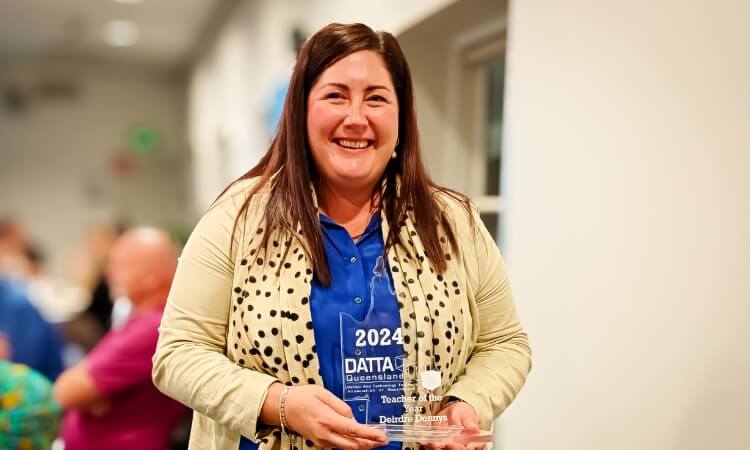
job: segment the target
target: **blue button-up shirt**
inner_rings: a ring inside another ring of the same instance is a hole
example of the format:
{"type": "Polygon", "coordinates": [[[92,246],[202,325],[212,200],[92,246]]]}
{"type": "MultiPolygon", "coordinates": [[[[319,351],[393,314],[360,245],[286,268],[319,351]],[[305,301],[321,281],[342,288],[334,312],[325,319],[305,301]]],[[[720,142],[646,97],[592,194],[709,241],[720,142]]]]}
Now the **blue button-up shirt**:
{"type": "MultiPolygon", "coordinates": [[[[371,299],[370,286],[378,257],[383,256],[384,242],[381,230],[381,214],[375,214],[356,244],[345,229],[321,213],[320,218],[324,244],[332,280],[331,287],[324,286],[317,279],[313,279],[310,305],[317,353],[324,356],[319,358],[320,368],[325,388],[341,399],[343,395],[343,384],[340,317],[343,312],[358,321],[363,321],[369,312],[372,300],[377,300],[375,307],[379,317],[387,317],[386,322],[381,321],[379,325],[393,329],[400,328],[399,308],[394,293],[378,290],[378,298],[371,299]]],[[[372,395],[366,416],[356,406],[352,411],[359,422],[376,422],[377,416],[399,416],[404,412],[401,404],[383,404],[378,395],[372,395]]],[[[244,437],[239,445],[241,450],[258,448],[244,437]]],[[[401,449],[401,443],[391,441],[385,448],[392,450],[401,449]]],[[[390,274],[385,270],[391,287],[390,274]]]]}

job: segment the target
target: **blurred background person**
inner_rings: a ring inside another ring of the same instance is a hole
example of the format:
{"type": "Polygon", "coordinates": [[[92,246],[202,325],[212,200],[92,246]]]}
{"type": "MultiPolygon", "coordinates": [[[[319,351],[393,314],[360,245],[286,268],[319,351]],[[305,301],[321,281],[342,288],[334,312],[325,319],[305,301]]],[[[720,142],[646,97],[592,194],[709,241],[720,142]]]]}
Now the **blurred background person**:
{"type": "Polygon", "coordinates": [[[80,265],[78,269],[79,283],[90,292],[90,301],[85,313],[91,315],[98,323],[102,331],[102,335],[108,331],[111,325],[111,315],[113,307],[109,286],[105,272],[108,255],[114,242],[122,232],[122,227],[108,223],[99,223],[91,226],[87,229],[84,238],[83,253],[79,261],[80,265]]]}
{"type": "Polygon", "coordinates": [[[5,360],[9,359],[11,353],[10,344],[4,332],[0,332],[0,360],[5,360]]]}
{"type": "Polygon", "coordinates": [[[30,301],[24,291],[23,286],[0,275],[0,330],[5,336],[5,351],[9,360],[24,364],[38,371],[53,382],[63,370],[62,349],[62,341],[55,327],[44,319],[30,301]]]}
{"type": "Polygon", "coordinates": [[[64,325],[65,334],[68,339],[78,345],[83,352],[91,350],[102,338],[112,325],[112,313],[115,299],[111,295],[107,278],[105,272],[108,256],[114,242],[122,232],[121,226],[105,222],[100,222],[88,226],[83,236],[83,242],[67,261],[67,269],[72,282],[81,289],[85,297],[64,325]]]}
{"type": "Polygon", "coordinates": [[[10,450],[49,450],[57,433],[61,414],[60,408],[52,397],[52,389],[50,381],[44,376],[25,365],[13,363],[3,360],[2,353],[4,349],[2,345],[2,336],[0,336],[0,448],[10,450]]]}
{"type": "Polygon", "coordinates": [[[75,318],[82,316],[81,310],[89,299],[86,290],[73,280],[63,277],[49,275],[46,265],[46,256],[41,246],[34,242],[27,231],[16,220],[4,219],[0,226],[0,276],[4,281],[3,296],[9,298],[0,308],[6,308],[7,315],[0,320],[11,336],[16,347],[15,358],[35,368],[53,380],[62,371],[62,365],[69,365],[79,361],[84,352],[100,338],[103,332],[97,322],[92,318],[89,323],[75,318]],[[20,342],[21,335],[32,336],[26,342],[20,342]],[[49,345],[39,346],[39,342],[49,342],[49,345]]]}
{"type": "Polygon", "coordinates": [[[127,297],[133,304],[133,314],[122,327],[109,331],[98,345],[77,365],[63,373],[54,386],[54,396],[66,412],[60,434],[67,450],[109,449],[114,450],[134,448],[160,450],[169,448],[172,432],[186,411],[182,405],[158,392],[151,382],[152,357],[158,337],[158,327],[177,262],[177,251],[165,232],[150,228],[138,228],[125,233],[114,243],[108,260],[106,272],[112,295],[127,297]]]}
{"type": "Polygon", "coordinates": [[[32,242],[27,242],[24,248],[24,254],[26,271],[23,278],[23,285],[30,300],[48,322],[56,324],[65,338],[65,345],[70,344],[64,324],[76,315],[87,299],[87,293],[83,288],[63,277],[54,277],[49,275],[46,265],[46,255],[40,246],[32,242]]]}
{"type": "Polygon", "coordinates": [[[27,264],[27,260],[24,253],[27,245],[27,237],[25,232],[18,222],[9,218],[0,219],[0,272],[7,277],[14,278],[23,278],[28,270],[27,264]]]}

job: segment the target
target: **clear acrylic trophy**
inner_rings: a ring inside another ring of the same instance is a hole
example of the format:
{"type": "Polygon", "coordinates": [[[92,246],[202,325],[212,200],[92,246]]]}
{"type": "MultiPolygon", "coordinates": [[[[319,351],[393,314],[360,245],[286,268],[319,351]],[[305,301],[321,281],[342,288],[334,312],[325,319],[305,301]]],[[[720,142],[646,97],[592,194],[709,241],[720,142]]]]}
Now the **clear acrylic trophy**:
{"type": "Polygon", "coordinates": [[[403,351],[403,338],[398,315],[379,307],[376,300],[380,298],[391,298],[394,294],[383,258],[379,256],[370,286],[370,307],[363,321],[358,321],[348,314],[340,313],[341,349],[341,361],[343,380],[343,399],[352,407],[356,420],[383,431],[389,441],[412,442],[424,444],[457,442],[466,444],[473,442],[492,442],[493,436],[490,431],[469,432],[460,426],[448,424],[447,416],[431,414],[438,410],[443,398],[432,391],[441,386],[442,375],[439,371],[426,368],[414,367],[422,394],[410,396],[404,394],[404,375],[409,369],[404,360],[403,351]],[[379,405],[377,416],[370,408],[376,401],[379,405]]]}

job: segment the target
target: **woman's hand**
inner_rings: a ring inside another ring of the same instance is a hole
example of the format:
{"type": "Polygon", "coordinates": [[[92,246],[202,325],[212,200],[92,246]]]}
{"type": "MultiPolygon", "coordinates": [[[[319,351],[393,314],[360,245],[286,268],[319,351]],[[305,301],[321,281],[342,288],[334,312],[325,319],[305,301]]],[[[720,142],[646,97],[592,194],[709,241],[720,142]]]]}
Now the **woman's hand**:
{"type": "Polygon", "coordinates": [[[366,450],[387,444],[387,440],[383,432],[358,423],[354,418],[350,408],[347,404],[325,389],[315,385],[305,385],[292,388],[287,392],[285,402],[285,415],[288,428],[313,442],[316,447],[327,448],[337,448],[345,450],[366,450]]]}
{"type": "MultiPolygon", "coordinates": [[[[447,421],[435,422],[432,426],[437,427],[453,426],[456,425],[461,426],[469,433],[480,431],[480,417],[474,408],[466,402],[458,401],[449,404],[439,411],[437,415],[447,416],[447,421]]],[[[423,445],[430,450],[480,450],[484,448],[484,443],[469,443],[465,445],[458,442],[450,442],[452,443],[438,444],[431,443],[423,445]]]]}

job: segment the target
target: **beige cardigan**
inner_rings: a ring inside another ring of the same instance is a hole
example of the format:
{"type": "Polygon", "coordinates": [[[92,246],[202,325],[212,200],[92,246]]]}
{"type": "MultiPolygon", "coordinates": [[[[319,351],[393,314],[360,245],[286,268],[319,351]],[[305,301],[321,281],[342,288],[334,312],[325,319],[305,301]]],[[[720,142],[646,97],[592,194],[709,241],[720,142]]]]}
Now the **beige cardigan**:
{"type": "MultiPolygon", "coordinates": [[[[235,235],[234,247],[229,246],[235,217],[254,180],[245,180],[234,185],[204,216],[194,230],[182,254],[160,328],[160,338],[154,359],[153,381],[160,390],[195,410],[189,449],[237,450],[241,434],[260,443],[261,450],[291,448],[289,437],[257,422],[269,385],[278,380],[289,385],[314,383],[322,386],[309,309],[312,269],[296,240],[285,240],[275,231],[265,250],[258,247],[264,224],[263,214],[270,190],[266,186],[254,197],[235,235]]],[[[442,233],[440,239],[449,258],[448,271],[438,275],[432,270],[410,220],[401,225],[402,241],[409,243],[390,250],[387,256],[398,298],[408,364],[417,367],[435,367],[444,373],[443,383],[433,394],[458,397],[472,405],[479,413],[484,430],[514,400],[530,369],[530,350],[527,337],[519,323],[504,264],[496,245],[475,212],[476,228],[472,229],[466,209],[452,198],[442,195],[438,199],[452,219],[461,253],[452,255],[442,233]]],[[[405,383],[405,394],[421,394],[412,375],[405,383]]],[[[311,449],[310,441],[296,440],[293,445],[300,449],[311,449]]],[[[383,217],[383,234],[387,235],[389,225],[383,217]]]]}

